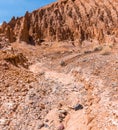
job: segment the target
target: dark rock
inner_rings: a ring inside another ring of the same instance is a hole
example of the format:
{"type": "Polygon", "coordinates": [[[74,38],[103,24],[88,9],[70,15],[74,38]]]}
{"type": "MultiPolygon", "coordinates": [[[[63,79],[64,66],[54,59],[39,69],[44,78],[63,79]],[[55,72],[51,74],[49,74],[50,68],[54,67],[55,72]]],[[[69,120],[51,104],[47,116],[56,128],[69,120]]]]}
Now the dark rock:
{"type": "Polygon", "coordinates": [[[42,122],[41,121],[38,125],[38,129],[42,129],[40,128],[44,127],[44,123],[42,122]]]}
{"type": "Polygon", "coordinates": [[[47,120],[46,118],[45,122],[49,122],[48,118],[47,120]]]}
{"type": "Polygon", "coordinates": [[[48,124],[44,124],[44,127],[47,128],[50,126],[48,124]]]}
{"type": "Polygon", "coordinates": [[[61,61],[60,64],[62,66],[66,66],[66,63],[63,61],[61,61]]]}
{"type": "Polygon", "coordinates": [[[75,111],[83,109],[83,106],[80,104],[78,104],[73,107],[73,108],[75,111]]]}
{"type": "Polygon", "coordinates": [[[66,115],[67,115],[68,112],[65,110],[59,110],[59,113],[66,115]]]}

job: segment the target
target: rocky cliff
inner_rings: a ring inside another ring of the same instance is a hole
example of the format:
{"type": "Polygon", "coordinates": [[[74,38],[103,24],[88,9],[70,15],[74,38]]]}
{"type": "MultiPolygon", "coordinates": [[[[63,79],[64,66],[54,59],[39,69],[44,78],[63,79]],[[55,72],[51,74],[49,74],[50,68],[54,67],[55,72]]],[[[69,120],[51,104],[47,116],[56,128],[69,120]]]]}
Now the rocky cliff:
{"type": "Polygon", "coordinates": [[[17,40],[20,41],[24,41],[33,44],[40,44],[40,42],[47,41],[63,41],[67,40],[70,41],[74,41],[79,44],[80,44],[85,40],[90,40],[94,39],[99,41],[101,43],[105,42],[109,42],[109,40],[111,37],[117,37],[118,35],[118,1],[116,0],[63,0],[58,0],[60,1],[56,2],[34,11],[31,13],[26,12],[25,16],[20,18],[17,18],[13,17],[9,23],[3,23],[2,28],[0,32],[6,34],[10,42],[13,42],[17,40]]]}
{"type": "Polygon", "coordinates": [[[35,11],[31,13],[26,12],[25,17],[17,18],[13,17],[9,23],[4,22],[0,28],[0,130],[118,130],[118,0],[59,0],[59,1],[35,11]],[[24,41],[22,45],[21,41],[24,41]],[[31,44],[36,46],[29,45],[31,44]],[[39,45],[34,44],[41,44],[39,45]]]}

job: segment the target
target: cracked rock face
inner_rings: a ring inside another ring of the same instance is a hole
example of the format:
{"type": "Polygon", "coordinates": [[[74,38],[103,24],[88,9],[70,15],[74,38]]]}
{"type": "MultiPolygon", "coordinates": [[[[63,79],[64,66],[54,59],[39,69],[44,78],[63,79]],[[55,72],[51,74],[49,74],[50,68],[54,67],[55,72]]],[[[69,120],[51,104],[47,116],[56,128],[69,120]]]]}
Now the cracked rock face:
{"type": "Polygon", "coordinates": [[[100,43],[107,42],[112,42],[108,40],[111,39],[111,34],[114,38],[114,36],[118,36],[118,29],[117,31],[118,25],[118,5],[117,0],[107,0],[109,1],[104,0],[98,1],[100,0],[61,0],[59,1],[54,3],[43,8],[34,11],[34,12],[30,13],[26,12],[26,15],[23,17],[15,19],[13,16],[12,20],[7,24],[3,25],[3,34],[7,29],[8,31],[12,30],[12,37],[7,34],[7,36],[10,42],[12,42],[15,40],[23,41],[28,42],[32,44],[37,44],[43,41],[66,41],[64,40],[76,41],[79,43],[78,44],[85,40],[89,40],[94,39],[98,40],[100,43]],[[9,29],[6,28],[11,28],[9,29]]]}
{"type": "Polygon", "coordinates": [[[118,130],[118,0],[58,0],[58,2],[53,3],[30,13],[26,12],[25,16],[17,19],[14,16],[8,24],[4,22],[0,28],[0,130],[118,130]]]}

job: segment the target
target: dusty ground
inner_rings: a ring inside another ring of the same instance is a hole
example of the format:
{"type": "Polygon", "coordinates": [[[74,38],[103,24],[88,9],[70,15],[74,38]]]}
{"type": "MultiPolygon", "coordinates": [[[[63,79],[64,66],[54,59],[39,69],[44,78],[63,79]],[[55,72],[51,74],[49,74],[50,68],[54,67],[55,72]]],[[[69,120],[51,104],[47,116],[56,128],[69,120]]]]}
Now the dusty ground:
{"type": "Polygon", "coordinates": [[[118,130],[118,43],[115,43],[115,45],[94,45],[92,44],[79,47],[76,47],[67,42],[63,43],[53,43],[44,43],[40,46],[35,46],[27,45],[24,43],[14,43],[10,45],[12,46],[5,47],[0,50],[0,130],[118,130]]]}

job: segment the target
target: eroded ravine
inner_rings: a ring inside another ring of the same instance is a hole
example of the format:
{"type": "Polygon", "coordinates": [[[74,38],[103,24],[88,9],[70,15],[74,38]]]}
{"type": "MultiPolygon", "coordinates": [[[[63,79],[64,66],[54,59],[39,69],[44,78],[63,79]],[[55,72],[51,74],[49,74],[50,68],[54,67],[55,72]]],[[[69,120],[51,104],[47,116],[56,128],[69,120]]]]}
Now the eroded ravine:
{"type": "MultiPolygon", "coordinates": [[[[51,123],[51,127],[53,126],[53,129],[57,129],[55,128],[60,124],[59,117],[59,109],[64,110],[68,112],[68,113],[64,118],[62,122],[66,130],[76,130],[80,129],[87,130],[92,130],[96,129],[100,130],[106,126],[105,128],[110,130],[111,129],[117,130],[117,120],[116,120],[109,110],[107,110],[111,102],[110,103],[108,96],[110,92],[109,87],[107,91],[103,91],[103,89],[107,87],[105,86],[104,85],[104,81],[98,77],[92,74],[91,75],[91,70],[82,68],[82,67],[71,68],[71,71],[67,73],[55,71],[55,70],[47,68],[44,67],[44,64],[41,65],[41,63],[37,63],[33,65],[32,65],[30,69],[33,73],[40,73],[44,72],[43,75],[43,82],[54,83],[51,87],[52,90],[48,96],[52,99],[49,101],[54,103],[55,105],[47,115],[47,116],[44,118],[49,120],[48,124],[50,127],[50,122],[53,122],[53,125],[51,123]],[[77,104],[81,104],[84,108],[77,111],[74,111],[73,107],[77,105],[77,104]],[[60,103],[64,104],[59,108],[57,107],[59,103],[60,103]],[[101,121],[98,125],[98,120],[102,120],[101,121]],[[111,122],[112,120],[112,126],[111,124],[110,120],[111,122]]],[[[66,58],[69,59],[69,55],[68,57],[64,57],[66,62],[66,58]]],[[[47,128],[42,128],[42,130],[45,130],[49,128],[47,128]]],[[[71,60],[74,55],[73,54],[70,58],[71,60]]],[[[113,110],[113,107],[109,108],[113,110]]],[[[115,114],[117,115],[117,111],[115,114]]]]}

